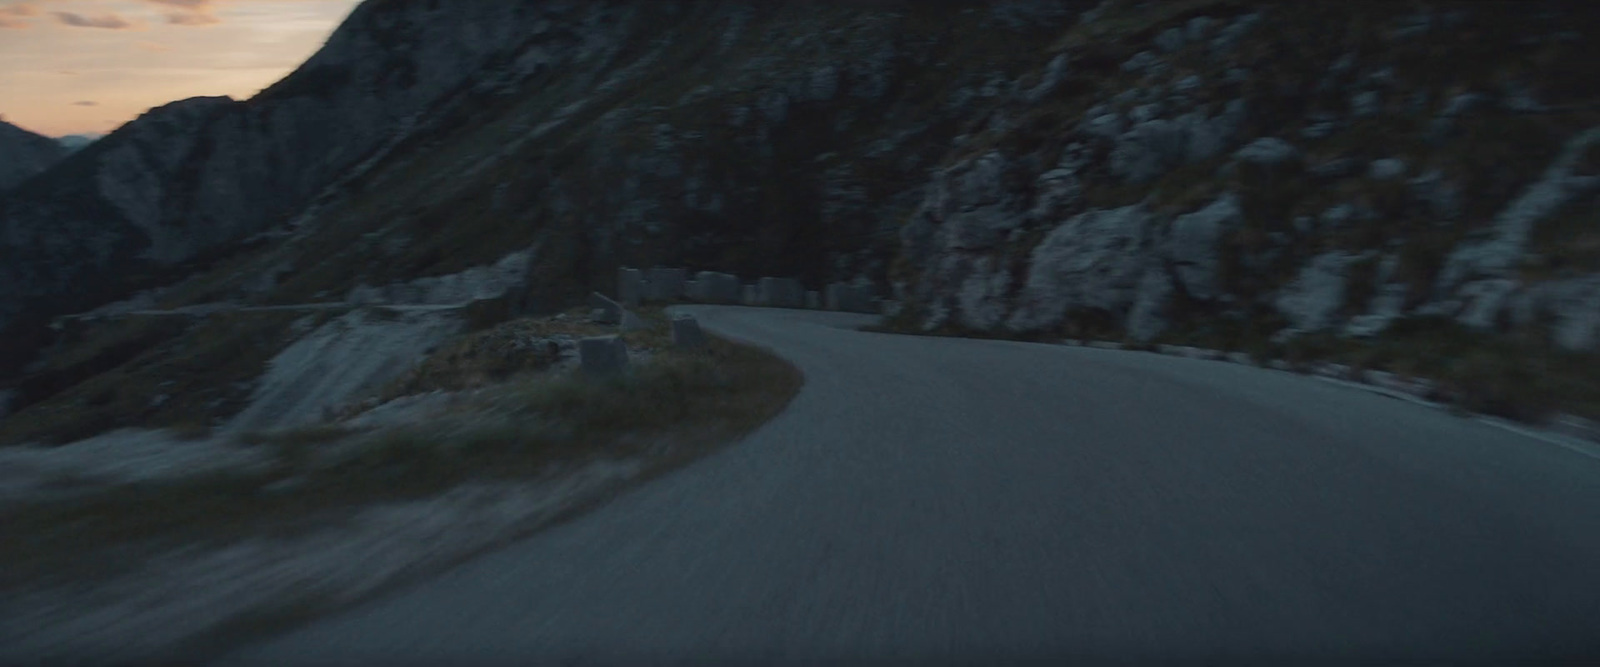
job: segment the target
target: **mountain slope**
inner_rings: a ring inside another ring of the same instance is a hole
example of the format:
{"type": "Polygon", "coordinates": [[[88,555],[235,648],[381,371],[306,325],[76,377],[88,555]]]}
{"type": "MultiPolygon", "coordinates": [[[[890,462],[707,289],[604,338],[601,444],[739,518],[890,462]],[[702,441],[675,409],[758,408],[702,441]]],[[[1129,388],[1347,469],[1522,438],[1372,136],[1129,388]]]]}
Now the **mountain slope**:
{"type": "MultiPolygon", "coordinates": [[[[1481,408],[1528,419],[1548,409],[1600,416],[1600,231],[1600,156],[1592,129],[1600,126],[1592,80],[1598,12],[1570,3],[1253,3],[1248,1],[924,3],[507,3],[473,14],[432,9],[422,1],[366,2],[321,54],[255,101],[219,105],[205,136],[232,147],[265,130],[239,119],[274,109],[338,152],[290,161],[259,183],[246,176],[262,159],[231,150],[185,164],[184,173],[221,173],[174,210],[229,212],[235,219],[291,221],[246,247],[227,242],[271,223],[208,231],[213,247],[231,252],[148,300],[153,305],[313,303],[377,299],[433,304],[421,286],[527,252],[520,306],[545,310],[571,304],[591,290],[611,291],[617,266],[667,265],[824,282],[862,280],[906,302],[893,324],[908,331],[1049,339],[1099,337],[1249,350],[1261,358],[1324,359],[1440,379],[1481,408]],[[335,142],[365,114],[392,127],[358,155],[335,142]],[[361,95],[420,108],[405,117],[361,95]]],[[[114,321],[46,355],[58,359],[93,340],[119,340],[143,369],[199,338],[198,328],[167,333],[159,347],[133,345],[159,337],[114,321]]],[[[93,406],[94,393],[71,388],[96,365],[66,364],[24,402],[98,414],[111,426],[149,419],[93,406]]],[[[160,228],[117,236],[159,249],[160,228]]],[[[51,172],[115,148],[111,136],[51,172]]],[[[96,250],[121,247],[84,232],[79,242],[96,250]]]]}
{"type": "MultiPolygon", "coordinates": [[[[1059,2],[1015,2],[971,7],[894,3],[808,7],[746,3],[549,3],[526,3],[568,13],[530,30],[524,48],[475,72],[473,83],[435,105],[412,129],[322,195],[280,235],[272,235],[157,296],[149,306],[174,307],[198,303],[285,304],[336,301],[376,288],[493,264],[516,251],[535,249],[525,295],[531,307],[559,307],[595,288],[609,290],[616,263],[680,262],[754,275],[791,273],[813,281],[836,276],[881,276],[893,255],[898,224],[915,207],[925,172],[943,155],[951,138],[982,122],[970,118],[1076,16],[1059,2]]],[[[238,404],[228,399],[196,414],[138,408],[140,400],[106,400],[107,384],[82,381],[102,370],[165,368],[191,387],[195,365],[172,356],[219,332],[215,328],[139,333],[131,322],[77,323],[61,335],[37,326],[38,337],[57,342],[47,357],[80,360],[30,375],[18,420],[57,409],[102,416],[75,422],[117,425],[227,416],[238,404]],[[110,340],[124,354],[71,356],[68,351],[110,340]]],[[[266,100],[313,88],[324,71],[315,60],[263,96],[266,100]]],[[[381,17],[387,8],[424,9],[426,3],[365,4],[366,16],[381,17]]],[[[162,381],[142,369],[130,397],[162,381]]],[[[239,375],[213,379],[233,394],[239,375]]]]}
{"type": "MultiPolygon", "coordinates": [[[[484,65],[527,52],[525,43],[551,40],[550,27],[599,20],[612,9],[603,3],[473,3],[445,8],[435,3],[376,1],[362,4],[311,60],[283,81],[246,103],[217,98],[187,100],[155,109],[57,166],[0,207],[0,326],[19,313],[58,313],[90,307],[140,287],[165,281],[184,264],[281,223],[304,208],[325,186],[350,172],[442,100],[479,82],[474,78],[484,65]]],[[[547,65],[538,57],[510,63],[507,71],[547,65]]],[[[594,45],[574,43],[572,57],[594,45]]]]}
{"type": "Polygon", "coordinates": [[[0,192],[8,190],[46,169],[67,155],[68,151],[49,138],[34,134],[9,123],[0,120],[0,166],[0,192]]]}

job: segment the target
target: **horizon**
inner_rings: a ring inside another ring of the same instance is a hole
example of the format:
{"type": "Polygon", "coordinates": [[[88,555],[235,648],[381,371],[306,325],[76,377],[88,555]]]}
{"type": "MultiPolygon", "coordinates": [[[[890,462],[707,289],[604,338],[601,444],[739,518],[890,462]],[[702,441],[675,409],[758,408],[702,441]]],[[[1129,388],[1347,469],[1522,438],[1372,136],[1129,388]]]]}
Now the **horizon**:
{"type": "Polygon", "coordinates": [[[149,110],[179,100],[202,96],[226,96],[245,101],[289,74],[319,49],[361,0],[0,0],[0,119],[29,131],[52,138],[108,134],[149,110]]]}

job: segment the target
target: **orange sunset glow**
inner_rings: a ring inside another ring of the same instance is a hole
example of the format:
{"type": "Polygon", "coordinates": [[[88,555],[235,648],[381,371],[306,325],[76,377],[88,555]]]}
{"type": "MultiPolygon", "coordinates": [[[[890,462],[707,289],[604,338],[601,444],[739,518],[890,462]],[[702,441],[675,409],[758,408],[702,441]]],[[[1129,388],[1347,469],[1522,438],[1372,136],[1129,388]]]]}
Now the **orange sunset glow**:
{"type": "Polygon", "coordinates": [[[189,97],[226,95],[245,100],[291,71],[317,50],[359,0],[0,0],[0,117],[30,131],[50,136],[107,133],[154,106],[189,97]]]}

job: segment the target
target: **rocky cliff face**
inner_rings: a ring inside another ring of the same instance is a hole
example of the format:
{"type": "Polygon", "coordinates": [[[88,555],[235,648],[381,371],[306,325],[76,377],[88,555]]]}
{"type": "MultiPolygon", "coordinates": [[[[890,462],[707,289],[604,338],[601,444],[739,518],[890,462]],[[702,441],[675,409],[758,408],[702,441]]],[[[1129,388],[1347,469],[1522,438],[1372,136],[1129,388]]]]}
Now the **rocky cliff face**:
{"type": "Polygon", "coordinates": [[[526,62],[552,62],[521,82],[494,69],[359,178],[352,178],[301,219],[298,236],[208,278],[212,296],[292,303],[491,264],[514,250],[539,246],[533,282],[538,301],[556,303],[608,285],[616,265],[666,263],[808,280],[883,279],[896,252],[899,226],[921,199],[927,173],[948,154],[952,138],[986,128],[988,106],[1016,89],[1018,76],[1090,3],[1014,2],[967,6],[884,3],[806,8],[732,3],[622,3],[602,21],[566,21],[544,30],[550,41],[517,57],[526,62]],[[280,269],[283,279],[264,292],[246,277],[280,269]]]}
{"type": "Polygon", "coordinates": [[[1580,84],[1597,23],[1594,11],[1557,3],[1529,4],[1524,11],[1489,5],[1261,6],[1222,2],[1109,3],[1079,22],[1000,105],[997,113],[1034,121],[984,131],[948,156],[911,221],[901,230],[905,261],[897,275],[917,304],[910,326],[1014,333],[1128,336],[1141,342],[1229,325],[1278,342],[1314,332],[1368,338],[1407,318],[1440,318],[1474,330],[1539,337],[1573,351],[1600,347],[1599,115],[1595,90],[1580,84]],[[1028,90],[1029,81],[1044,89],[1063,72],[1094,81],[1069,95],[1028,90]]]}
{"type": "Polygon", "coordinates": [[[0,120],[0,193],[9,190],[48,168],[67,155],[68,151],[53,140],[27,131],[0,120]]]}

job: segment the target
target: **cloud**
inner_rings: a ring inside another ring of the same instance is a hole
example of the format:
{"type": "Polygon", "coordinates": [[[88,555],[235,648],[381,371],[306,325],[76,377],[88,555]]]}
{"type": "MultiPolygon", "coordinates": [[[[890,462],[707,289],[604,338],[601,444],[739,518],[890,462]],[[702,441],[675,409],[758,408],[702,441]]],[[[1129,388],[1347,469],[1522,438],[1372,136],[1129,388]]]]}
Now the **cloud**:
{"type": "Polygon", "coordinates": [[[214,0],[145,0],[149,3],[174,8],[181,11],[165,13],[167,24],[185,26],[200,26],[216,24],[222,22],[213,12],[215,5],[214,0]]]}
{"type": "Polygon", "coordinates": [[[220,22],[221,20],[213,15],[205,13],[168,13],[166,17],[168,24],[187,26],[198,26],[215,24],[220,22]]]}
{"type": "Polygon", "coordinates": [[[134,43],[135,48],[143,51],[156,53],[172,51],[171,47],[160,43],[148,41],[140,41],[134,43]]]}
{"type": "Polygon", "coordinates": [[[34,5],[27,3],[20,3],[0,6],[0,29],[27,29],[31,24],[23,19],[36,16],[40,13],[34,5]]]}
{"type": "Polygon", "coordinates": [[[74,106],[93,107],[98,105],[98,103],[94,101],[78,101],[73,103],[74,106]]]}
{"type": "Polygon", "coordinates": [[[135,24],[114,13],[95,16],[87,16],[72,12],[56,11],[52,13],[57,21],[65,25],[76,27],[111,29],[130,29],[136,27],[135,24]]]}
{"type": "Polygon", "coordinates": [[[213,0],[145,0],[151,3],[181,8],[192,11],[208,10],[213,4],[213,0]]]}

